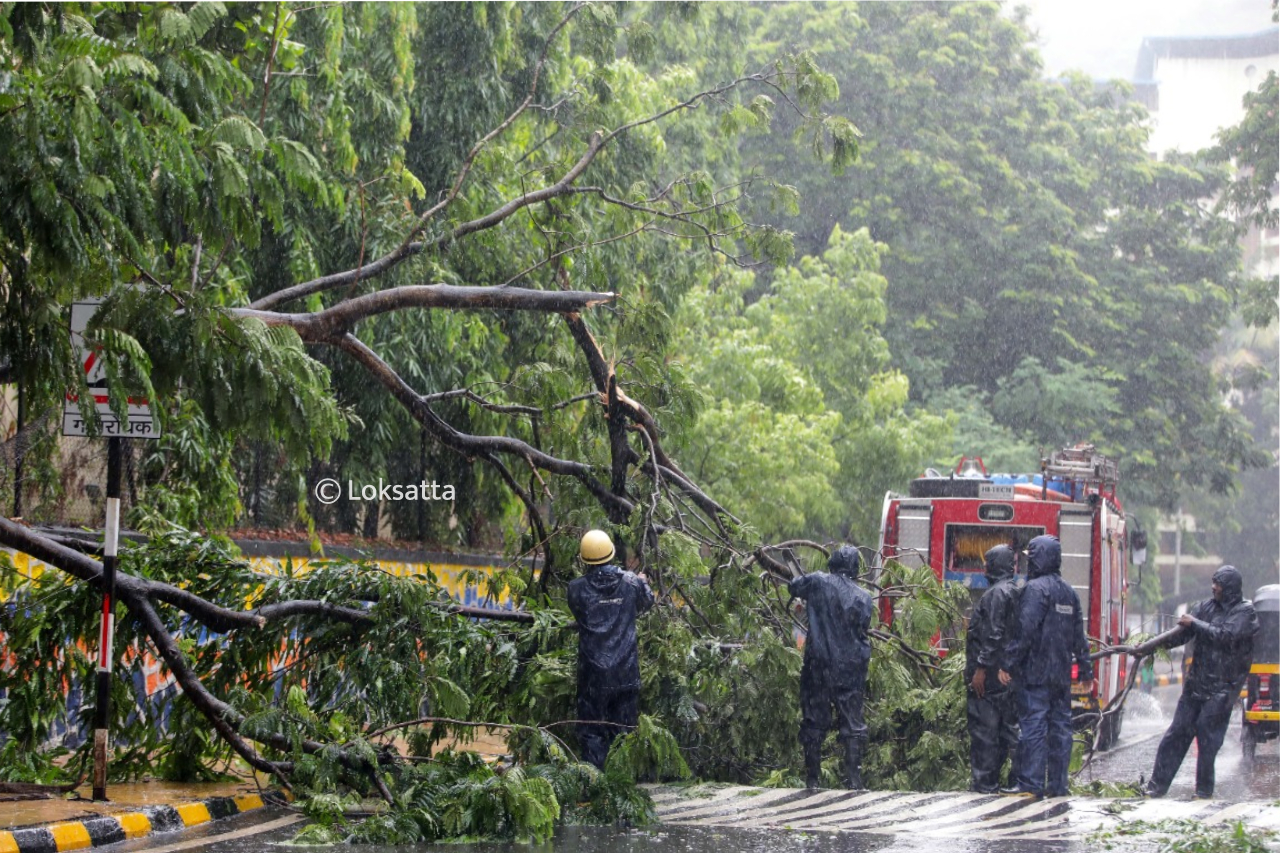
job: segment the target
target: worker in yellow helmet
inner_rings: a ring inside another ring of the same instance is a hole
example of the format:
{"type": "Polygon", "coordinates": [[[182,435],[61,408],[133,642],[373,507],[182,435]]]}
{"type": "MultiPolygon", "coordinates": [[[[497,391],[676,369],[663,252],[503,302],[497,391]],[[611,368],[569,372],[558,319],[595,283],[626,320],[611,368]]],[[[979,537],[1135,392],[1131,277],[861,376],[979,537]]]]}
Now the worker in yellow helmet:
{"type": "Polygon", "coordinates": [[[568,584],[568,604],[577,622],[579,631],[578,672],[578,719],[586,722],[579,725],[578,736],[583,759],[602,770],[612,742],[618,735],[638,722],[640,677],[636,628],[636,617],[653,607],[654,598],[644,575],[627,571],[612,563],[617,553],[608,534],[600,530],[589,530],[580,541],[580,559],[587,568],[585,574],[568,584]]]}

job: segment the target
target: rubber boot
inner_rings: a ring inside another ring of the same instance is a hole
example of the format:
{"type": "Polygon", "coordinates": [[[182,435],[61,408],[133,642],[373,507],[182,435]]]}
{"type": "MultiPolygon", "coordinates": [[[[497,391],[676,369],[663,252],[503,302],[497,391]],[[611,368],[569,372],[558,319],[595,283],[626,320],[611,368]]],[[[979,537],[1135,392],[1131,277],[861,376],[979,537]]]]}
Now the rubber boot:
{"type": "Polygon", "coordinates": [[[821,787],[821,743],[805,743],[803,744],[806,784],[806,788],[815,789],[821,787]]]}
{"type": "Polygon", "coordinates": [[[856,791],[864,789],[861,770],[863,747],[862,741],[855,739],[851,739],[845,742],[846,751],[845,760],[845,784],[848,789],[856,791]]]}

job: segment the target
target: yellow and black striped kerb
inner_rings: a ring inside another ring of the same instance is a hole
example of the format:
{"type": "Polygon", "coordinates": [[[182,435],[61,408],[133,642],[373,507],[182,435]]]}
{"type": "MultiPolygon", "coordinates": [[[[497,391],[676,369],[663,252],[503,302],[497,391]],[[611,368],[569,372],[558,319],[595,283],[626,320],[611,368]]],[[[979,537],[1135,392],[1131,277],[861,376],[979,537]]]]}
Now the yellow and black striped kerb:
{"type": "Polygon", "coordinates": [[[0,853],[56,853],[105,845],[158,832],[174,831],[259,808],[264,805],[263,797],[256,794],[234,797],[221,797],[174,806],[157,806],[145,807],[137,811],[55,824],[0,832],[0,853]]]}
{"type": "Polygon", "coordinates": [[[1156,676],[1154,684],[1161,687],[1173,684],[1180,684],[1183,680],[1181,673],[1173,673],[1171,674],[1164,674],[1156,676]]]}

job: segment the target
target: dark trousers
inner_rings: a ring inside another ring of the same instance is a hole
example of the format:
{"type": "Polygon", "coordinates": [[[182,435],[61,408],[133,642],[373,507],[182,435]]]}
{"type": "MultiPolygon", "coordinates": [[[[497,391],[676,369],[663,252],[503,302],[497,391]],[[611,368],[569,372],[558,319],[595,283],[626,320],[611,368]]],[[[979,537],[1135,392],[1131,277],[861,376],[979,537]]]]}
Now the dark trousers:
{"type": "Polygon", "coordinates": [[[1159,746],[1151,779],[1151,787],[1161,794],[1167,791],[1193,739],[1197,742],[1196,795],[1205,797],[1212,796],[1215,784],[1215,758],[1223,742],[1234,705],[1235,694],[1226,692],[1213,694],[1206,698],[1193,696],[1184,691],[1178,703],[1174,718],[1159,746]]]}
{"type": "Polygon", "coordinates": [[[603,770],[611,745],[617,736],[625,733],[638,723],[639,686],[616,689],[601,689],[588,684],[580,684],[578,695],[578,719],[593,723],[581,723],[576,727],[583,760],[603,770]],[[617,725],[598,724],[593,721],[600,721],[617,725]]]}
{"type": "Polygon", "coordinates": [[[1009,690],[994,692],[988,690],[981,699],[970,690],[967,701],[967,708],[971,763],[971,791],[994,794],[1000,787],[1002,769],[1006,758],[1014,758],[1008,779],[1012,785],[1017,781],[1017,752],[1020,735],[1019,726],[1019,709],[1014,692],[1009,690]]]}
{"type": "Polygon", "coordinates": [[[867,737],[863,714],[863,706],[865,691],[865,671],[835,682],[817,675],[807,666],[802,669],[801,679],[800,702],[802,717],[799,736],[801,744],[821,744],[831,727],[831,712],[833,705],[838,719],[840,738],[846,742],[853,741],[864,743],[867,737]]]}
{"type": "Polygon", "coordinates": [[[1024,686],[1022,693],[1023,711],[1020,720],[1020,737],[1018,759],[1021,787],[1025,790],[1052,796],[1066,795],[1068,788],[1068,772],[1072,746],[1071,703],[1070,685],[1024,686]]]}

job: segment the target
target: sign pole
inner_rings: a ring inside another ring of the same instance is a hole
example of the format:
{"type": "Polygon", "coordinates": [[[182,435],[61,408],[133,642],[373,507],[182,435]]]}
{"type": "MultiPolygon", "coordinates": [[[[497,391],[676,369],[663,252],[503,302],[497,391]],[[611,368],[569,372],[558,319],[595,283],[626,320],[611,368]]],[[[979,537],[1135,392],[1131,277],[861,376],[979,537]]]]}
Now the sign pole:
{"type": "Polygon", "coordinates": [[[122,440],[119,436],[108,437],[107,483],[102,585],[103,603],[98,665],[96,675],[96,693],[92,800],[106,801],[108,734],[110,703],[110,690],[113,664],[114,608],[115,581],[120,517],[120,492],[122,440]]]}

